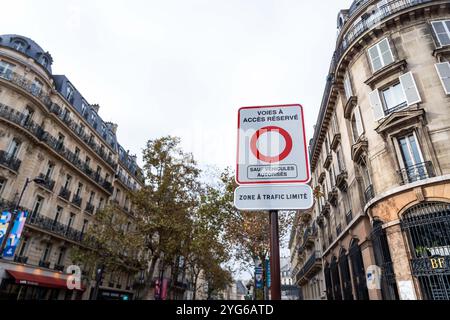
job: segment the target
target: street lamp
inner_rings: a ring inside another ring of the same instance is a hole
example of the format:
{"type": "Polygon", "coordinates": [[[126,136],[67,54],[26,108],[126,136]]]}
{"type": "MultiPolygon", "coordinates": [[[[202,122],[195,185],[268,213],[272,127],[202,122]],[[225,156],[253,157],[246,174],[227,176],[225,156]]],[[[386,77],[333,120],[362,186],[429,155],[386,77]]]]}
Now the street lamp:
{"type": "Polygon", "coordinates": [[[26,180],[18,200],[12,213],[11,216],[10,222],[7,229],[0,247],[0,257],[2,257],[10,234],[17,216],[20,205],[21,200],[26,189],[29,184],[29,183],[34,182],[38,184],[42,184],[45,183],[45,179],[38,177],[37,177],[33,179],[26,178],[26,180]]]}

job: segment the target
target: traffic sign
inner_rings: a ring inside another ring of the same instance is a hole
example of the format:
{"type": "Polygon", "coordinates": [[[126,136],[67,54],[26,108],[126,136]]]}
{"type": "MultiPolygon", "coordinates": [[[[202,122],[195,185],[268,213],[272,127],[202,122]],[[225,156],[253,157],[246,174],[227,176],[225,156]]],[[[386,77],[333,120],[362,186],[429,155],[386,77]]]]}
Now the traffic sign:
{"type": "Polygon", "coordinates": [[[238,124],[238,142],[236,176],[237,184],[272,184],[305,183],[309,182],[310,178],[309,164],[302,106],[298,105],[283,105],[252,107],[244,107],[239,109],[238,124]]]}
{"type": "Polygon", "coordinates": [[[313,193],[311,188],[309,185],[299,184],[293,184],[289,185],[272,185],[242,186],[235,189],[234,200],[235,207],[239,210],[253,211],[264,210],[293,210],[308,209],[312,207],[313,203],[313,193]]]}

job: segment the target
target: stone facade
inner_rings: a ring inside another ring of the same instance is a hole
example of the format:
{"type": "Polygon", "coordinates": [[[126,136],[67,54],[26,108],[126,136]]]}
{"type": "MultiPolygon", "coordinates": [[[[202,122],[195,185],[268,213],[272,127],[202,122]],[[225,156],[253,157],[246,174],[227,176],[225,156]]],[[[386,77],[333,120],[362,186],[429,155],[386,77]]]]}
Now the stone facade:
{"type": "MultiPolygon", "coordinates": [[[[132,211],[127,192],[143,186],[143,175],[134,157],[125,152],[116,139],[117,126],[103,121],[98,114],[99,105],[89,105],[66,76],[56,76],[51,73],[51,56],[30,39],[13,35],[2,35],[0,39],[0,193],[2,210],[14,209],[26,184],[19,206],[28,210],[29,214],[19,245],[12,260],[1,259],[0,264],[0,277],[3,281],[1,289],[3,296],[18,294],[11,272],[16,272],[65,279],[67,267],[72,264],[70,252],[71,248],[78,245],[90,224],[94,223],[96,211],[113,201],[123,208],[123,213],[129,216],[132,222],[132,211]],[[33,180],[37,177],[43,179],[38,183],[33,181],[26,183],[27,179],[33,180]]],[[[135,274],[106,274],[100,288],[104,298],[132,297],[135,274]]],[[[22,298],[89,299],[93,285],[83,280],[86,291],[75,291],[60,289],[48,290],[44,287],[29,288],[20,293],[22,298]]]]}
{"type": "MultiPolygon", "coordinates": [[[[433,255],[419,258],[416,253],[419,248],[425,246],[429,252],[441,250],[440,257],[448,263],[447,247],[450,243],[450,230],[444,227],[450,218],[450,149],[447,142],[450,138],[450,47],[447,38],[450,34],[450,4],[446,1],[383,0],[379,1],[354,1],[351,9],[341,11],[338,16],[339,35],[313,139],[310,144],[312,179],[311,184],[317,195],[312,212],[298,214],[312,217],[296,231],[301,233],[317,224],[325,286],[328,299],[450,299],[449,265],[444,265],[436,279],[425,278],[426,268],[435,264],[433,255]],[[380,284],[367,286],[366,277],[372,275],[373,267],[378,265],[382,280],[380,284]],[[420,225],[411,223],[411,216],[420,221],[420,225]],[[441,217],[439,221],[431,219],[435,216],[441,217]]],[[[301,279],[306,287],[312,282],[308,276],[301,279]]],[[[306,259],[299,259],[297,271],[306,263],[306,259]]]]}

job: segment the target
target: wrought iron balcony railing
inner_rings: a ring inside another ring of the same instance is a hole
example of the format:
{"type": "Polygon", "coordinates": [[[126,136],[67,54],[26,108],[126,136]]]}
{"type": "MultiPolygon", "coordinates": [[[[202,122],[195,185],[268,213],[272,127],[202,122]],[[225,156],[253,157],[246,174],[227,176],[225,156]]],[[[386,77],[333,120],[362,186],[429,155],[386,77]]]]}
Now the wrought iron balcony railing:
{"type": "Polygon", "coordinates": [[[41,214],[31,215],[27,222],[27,224],[37,227],[50,232],[58,235],[73,241],[81,242],[83,238],[83,233],[57,221],[48,217],[40,215],[41,214]]]}
{"type": "Polygon", "coordinates": [[[0,150],[0,165],[2,165],[6,167],[15,172],[18,172],[19,169],[22,161],[9,154],[5,151],[4,150],[0,150]]]}
{"type": "Polygon", "coordinates": [[[17,255],[14,257],[14,261],[18,263],[26,264],[28,260],[28,257],[24,256],[20,256],[17,255]]]}
{"type": "Polygon", "coordinates": [[[50,191],[53,191],[53,189],[55,185],[55,181],[51,179],[47,176],[45,174],[41,173],[39,176],[39,178],[43,179],[43,182],[38,184],[39,185],[45,188],[50,191]]]}
{"type": "MultiPolygon", "coordinates": [[[[32,134],[40,141],[52,149],[84,173],[101,187],[111,194],[113,190],[112,184],[95,173],[93,171],[87,163],[80,160],[78,156],[64,146],[64,142],[54,137],[23,114],[16,111],[4,105],[0,105],[0,117],[7,119],[7,120],[17,124],[32,134]]],[[[11,162],[11,166],[16,167],[21,166],[19,160],[10,162],[10,159],[5,158],[4,162],[8,163],[11,162]]],[[[2,159],[0,153],[0,164],[2,164],[2,159]]]]}
{"type": "Polygon", "coordinates": [[[301,282],[302,278],[303,278],[309,274],[314,272],[318,270],[320,270],[321,264],[321,256],[319,251],[316,251],[312,253],[312,254],[308,259],[304,265],[297,274],[296,277],[297,282],[301,282]]]}
{"type": "Polygon", "coordinates": [[[48,261],[40,260],[39,262],[39,266],[45,268],[49,268],[50,266],[50,262],[48,261]]]}
{"type": "Polygon", "coordinates": [[[421,163],[411,166],[407,167],[403,169],[398,172],[400,184],[403,185],[421,180],[427,179],[435,176],[434,169],[430,160],[427,162],[421,163]]]}
{"type": "Polygon", "coordinates": [[[72,204],[73,204],[78,207],[81,208],[82,204],[82,199],[79,195],[75,194],[72,199],[72,204]]]}
{"type": "MultiPolygon", "coordinates": [[[[49,95],[46,94],[42,89],[37,87],[33,82],[27,79],[23,76],[16,73],[10,70],[7,70],[2,73],[0,73],[0,77],[17,85],[34,96],[42,102],[47,108],[50,112],[55,114],[63,121],[67,124],[67,126],[81,138],[86,141],[83,136],[80,136],[80,126],[63,113],[63,109],[58,105],[52,102],[49,95]]],[[[100,152],[100,146],[91,141],[90,147],[112,167],[115,169],[117,164],[113,159],[105,154],[100,152]]]]}
{"type": "Polygon", "coordinates": [[[90,204],[92,203],[87,203],[85,209],[85,211],[91,214],[93,214],[94,210],[94,205],[90,204]]]}
{"type": "Polygon", "coordinates": [[[67,188],[63,187],[61,187],[59,194],[59,196],[67,201],[69,201],[71,193],[67,188]]]}

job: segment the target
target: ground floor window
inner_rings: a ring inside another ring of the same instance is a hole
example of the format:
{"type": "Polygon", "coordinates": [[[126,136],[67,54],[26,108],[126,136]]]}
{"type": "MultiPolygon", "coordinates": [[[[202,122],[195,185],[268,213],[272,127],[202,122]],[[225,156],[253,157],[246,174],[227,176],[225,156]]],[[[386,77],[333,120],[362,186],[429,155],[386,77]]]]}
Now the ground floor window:
{"type": "Polygon", "coordinates": [[[422,298],[426,300],[450,300],[450,204],[441,202],[425,202],[417,205],[407,210],[402,216],[401,223],[402,228],[407,236],[412,257],[411,262],[412,274],[419,282],[422,294],[422,298]]]}
{"type": "Polygon", "coordinates": [[[355,286],[356,300],[369,300],[367,285],[366,280],[366,274],[363,261],[361,250],[357,242],[359,241],[353,240],[349,250],[349,254],[352,268],[353,281],[355,286]]]}
{"type": "Polygon", "coordinates": [[[339,273],[336,256],[335,258],[334,256],[330,266],[332,279],[333,296],[334,300],[342,300],[342,298],[340,280],[340,278],[339,273]]]}

